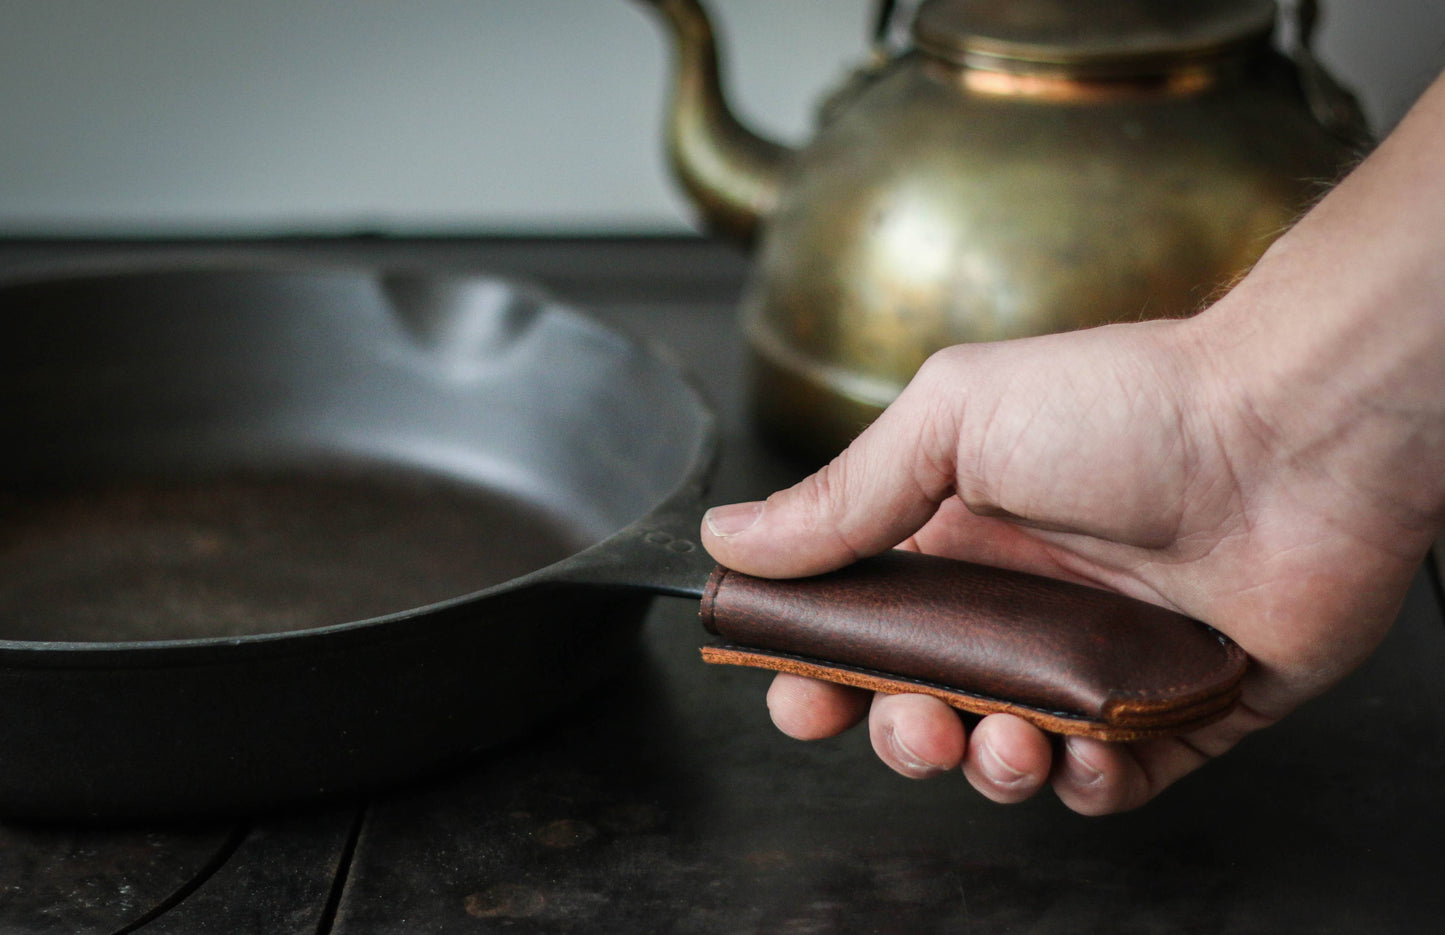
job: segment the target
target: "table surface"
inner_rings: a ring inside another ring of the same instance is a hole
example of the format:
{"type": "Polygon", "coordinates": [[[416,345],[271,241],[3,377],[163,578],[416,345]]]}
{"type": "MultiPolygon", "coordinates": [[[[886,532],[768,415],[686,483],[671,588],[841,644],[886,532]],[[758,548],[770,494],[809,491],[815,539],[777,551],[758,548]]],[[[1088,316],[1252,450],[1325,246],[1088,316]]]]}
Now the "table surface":
{"type": "MultiPolygon", "coordinates": [[[[1445,635],[1438,598],[1422,573],[1382,648],[1341,686],[1134,813],[1100,819],[1076,817],[1046,795],[1012,808],[988,804],[955,775],[917,784],[895,776],[873,758],[861,730],[811,745],[789,741],[770,727],[763,703],[764,673],[701,665],[695,604],[659,597],[627,669],[530,735],[459,769],[354,801],[218,824],[115,828],[0,825],[0,933],[336,933],[577,932],[1382,933],[1431,931],[1445,915],[1444,798],[1437,787],[1445,770],[1445,635]]],[[[0,272],[64,268],[98,257],[286,257],[326,265],[380,265],[499,274],[534,283],[622,328],[668,346],[698,373],[721,413],[725,450],[713,496],[719,501],[760,496],[800,476],[803,466],[765,447],[748,426],[743,354],[732,315],[746,266],[740,254],[703,241],[396,241],[367,239],[220,243],[0,243],[0,272]]]]}

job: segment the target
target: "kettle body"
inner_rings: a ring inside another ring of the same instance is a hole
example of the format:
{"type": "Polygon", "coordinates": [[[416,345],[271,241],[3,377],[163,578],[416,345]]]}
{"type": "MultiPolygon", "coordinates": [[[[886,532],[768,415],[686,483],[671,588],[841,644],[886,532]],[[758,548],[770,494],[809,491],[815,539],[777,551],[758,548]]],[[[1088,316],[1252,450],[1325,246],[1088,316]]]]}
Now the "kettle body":
{"type": "MultiPolygon", "coordinates": [[[[978,12],[990,2],[931,0],[914,20],[914,47],[862,68],[822,106],[815,138],[798,150],[756,150],[753,198],[755,254],[740,313],[752,364],[752,407],[766,433],[815,461],[837,452],[894,398],[931,353],[950,344],[1023,337],[1133,319],[1191,314],[1239,277],[1353,159],[1364,131],[1350,101],[1333,85],[1329,102],[1346,126],[1327,128],[1307,98],[1300,64],[1269,47],[1274,5],[1246,0],[1218,4],[1228,14],[1203,31],[1148,19],[1150,0],[1132,0],[1145,13],[1142,33],[1098,15],[1079,27],[1091,4],[1073,0],[997,1],[994,21],[978,12]]],[[[1120,15],[1131,3],[1100,4],[1120,15]]]]}

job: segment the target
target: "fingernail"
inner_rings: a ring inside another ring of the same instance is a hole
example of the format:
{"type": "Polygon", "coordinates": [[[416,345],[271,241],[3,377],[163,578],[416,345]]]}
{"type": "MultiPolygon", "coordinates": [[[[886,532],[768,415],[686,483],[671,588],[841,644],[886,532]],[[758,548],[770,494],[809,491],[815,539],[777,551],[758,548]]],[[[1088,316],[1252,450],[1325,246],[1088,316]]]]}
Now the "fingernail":
{"type": "Polygon", "coordinates": [[[1032,780],[1029,775],[1014,768],[1008,764],[996,753],[991,745],[984,744],[980,746],[979,757],[979,767],[989,781],[1000,786],[1014,786],[1025,780],[1032,780]]]}
{"type": "Polygon", "coordinates": [[[1065,761],[1065,768],[1068,780],[1074,786],[1090,786],[1100,782],[1104,776],[1103,771],[1096,766],[1080,753],[1080,746],[1071,739],[1066,742],[1065,761]]]}
{"type": "Polygon", "coordinates": [[[939,773],[944,771],[944,767],[927,761],[916,754],[908,747],[894,731],[889,731],[889,743],[895,756],[904,768],[920,777],[939,773]]]}
{"type": "Polygon", "coordinates": [[[731,504],[712,508],[705,513],[704,522],[711,533],[715,536],[722,538],[732,537],[742,533],[754,526],[762,514],[765,503],[764,501],[731,504]]]}

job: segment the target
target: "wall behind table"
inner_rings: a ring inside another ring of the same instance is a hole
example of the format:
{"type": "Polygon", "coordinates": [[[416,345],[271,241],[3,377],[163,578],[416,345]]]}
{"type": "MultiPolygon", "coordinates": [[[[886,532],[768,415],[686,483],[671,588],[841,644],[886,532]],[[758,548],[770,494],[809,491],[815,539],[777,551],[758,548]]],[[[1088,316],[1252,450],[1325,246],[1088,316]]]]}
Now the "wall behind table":
{"type": "MultiPolygon", "coordinates": [[[[0,0],[0,235],[125,235],[390,232],[403,233],[665,233],[689,230],[689,212],[668,181],[658,141],[668,56],[661,31],[632,0],[257,0],[239,4],[202,0],[0,0]]],[[[785,142],[806,138],[815,100],[862,55],[874,5],[868,0],[712,0],[727,46],[735,104],[748,121],[785,142]]],[[[1445,62],[1445,4],[1435,0],[1325,0],[1321,56],[1360,93],[1376,125],[1389,126],[1445,62]]]]}

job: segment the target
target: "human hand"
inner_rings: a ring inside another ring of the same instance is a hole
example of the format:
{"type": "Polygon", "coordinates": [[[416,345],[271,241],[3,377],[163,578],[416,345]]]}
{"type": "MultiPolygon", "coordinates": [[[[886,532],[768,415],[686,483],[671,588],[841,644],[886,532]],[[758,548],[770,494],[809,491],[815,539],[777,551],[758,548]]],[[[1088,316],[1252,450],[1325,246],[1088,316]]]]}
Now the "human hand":
{"type": "MultiPolygon", "coordinates": [[[[772,498],[746,531],[719,536],[728,517],[749,520],[754,505],[713,514],[704,540],[718,561],[747,573],[778,577],[822,572],[902,542],[905,547],[1110,587],[1210,622],[1232,636],[1255,660],[1238,709],[1223,721],[1181,737],[1120,746],[1071,737],[1056,753],[1042,732],[1007,714],[984,718],[970,739],[953,709],[923,696],[878,697],[872,704],[870,731],[879,757],[904,775],[923,776],[962,765],[970,781],[990,799],[1017,802],[1049,780],[1066,804],[1088,814],[1133,807],[1244,735],[1275,720],[1353,667],[1383,635],[1429,537],[1404,547],[1397,529],[1327,486],[1316,490],[1258,440],[1201,371],[1186,322],[1128,326],[1001,345],[954,348],[934,358],[895,405],[830,467],[772,498]]],[[[780,675],[768,697],[777,726],[800,739],[829,736],[859,720],[868,700],[855,690],[780,675]]]]}
{"type": "Polygon", "coordinates": [[[986,716],[971,733],[943,702],[917,695],[869,696],[856,690],[780,674],[767,696],[774,722],[802,740],[834,735],[867,716],[874,749],[895,771],[918,778],[961,767],[974,788],[997,802],[1021,802],[1049,783],[1065,805],[1097,815],[1139,806],[1181,777],[1324,690],[1361,662],[1385,634],[1441,522],[1445,498],[1445,310],[1440,303],[1445,220],[1435,208],[1445,194],[1445,171],[1431,159],[1445,127],[1445,92],[1437,88],[1409,142],[1387,146],[1271,249],[1251,275],[1211,309],[1190,320],[1131,324],[1007,343],[952,347],[934,356],[890,409],[829,466],[763,504],[739,504],[709,512],[702,541],[720,564],[760,577],[818,574],[895,546],[1093,584],[1166,606],[1209,623],[1234,639],[1253,659],[1238,708],[1221,721],[1177,737],[1117,745],[1073,736],[1055,748],[1040,730],[1009,714],[986,716]]]}

